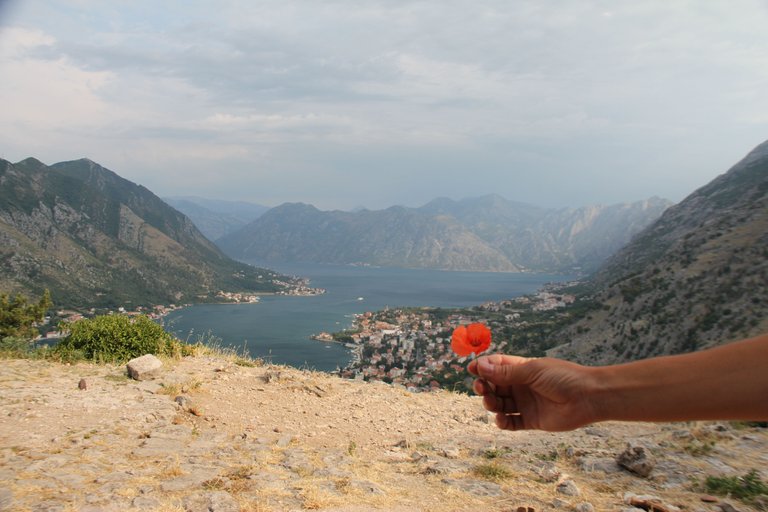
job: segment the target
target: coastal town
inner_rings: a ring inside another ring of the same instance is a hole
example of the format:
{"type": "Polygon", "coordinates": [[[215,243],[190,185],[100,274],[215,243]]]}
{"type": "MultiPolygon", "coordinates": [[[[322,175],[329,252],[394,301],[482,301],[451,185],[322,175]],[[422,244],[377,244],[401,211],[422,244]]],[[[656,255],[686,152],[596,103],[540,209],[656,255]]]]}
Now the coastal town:
{"type": "Polygon", "coordinates": [[[377,312],[367,312],[357,315],[352,328],[336,333],[319,333],[312,338],[322,342],[340,342],[352,350],[353,360],[348,366],[338,371],[340,377],[369,381],[381,381],[401,386],[410,391],[425,391],[443,388],[460,390],[471,383],[465,370],[469,358],[456,356],[451,350],[450,343],[451,333],[456,326],[473,322],[483,322],[492,329],[493,339],[489,352],[500,352],[536,356],[543,355],[544,348],[528,340],[532,331],[540,332],[555,328],[577,302],[575,295],[561,292],[565,285],[551,285],[533,295],[497,302],[490,302],[472,308],[453,310],[426,308],[387,309],[377,312]]]}

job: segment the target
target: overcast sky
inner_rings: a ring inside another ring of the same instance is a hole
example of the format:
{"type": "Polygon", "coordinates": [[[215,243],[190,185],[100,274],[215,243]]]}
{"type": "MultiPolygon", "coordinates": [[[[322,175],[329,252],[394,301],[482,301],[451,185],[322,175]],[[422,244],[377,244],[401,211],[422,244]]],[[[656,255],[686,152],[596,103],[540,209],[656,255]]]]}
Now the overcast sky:
{"type": "Polygon", "coordinates": [[[16,162],[30,155],[48,163],[87,157],[162,196],[187,195],[250,201],[272,206],[288,201],[308,202],[324,209],[381,208],[396,204],[418,206],[437,196],[460,198],[496,193],[510,199],[551,207],[607,204],[658,196],[677,201],[723,172],[768,136],[768,4],[765,0],[689,1],[388,0],[120,1],[0,1],[0,157],[16,162]]]}

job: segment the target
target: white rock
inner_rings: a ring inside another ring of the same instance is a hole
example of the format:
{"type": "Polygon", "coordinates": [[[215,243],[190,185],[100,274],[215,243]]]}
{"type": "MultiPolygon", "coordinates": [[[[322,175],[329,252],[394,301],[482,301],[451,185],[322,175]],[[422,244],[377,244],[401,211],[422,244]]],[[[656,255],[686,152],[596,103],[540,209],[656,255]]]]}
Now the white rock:
{"type": "Polygon", "coordinates": [[[136,380],[144,380],[153,378],[159,374],[162,367],[162,363],[158,358],[150,354],[148,354],[143,356],[133,359],[127,363],[127,369],[130,376],[136,380]]]}

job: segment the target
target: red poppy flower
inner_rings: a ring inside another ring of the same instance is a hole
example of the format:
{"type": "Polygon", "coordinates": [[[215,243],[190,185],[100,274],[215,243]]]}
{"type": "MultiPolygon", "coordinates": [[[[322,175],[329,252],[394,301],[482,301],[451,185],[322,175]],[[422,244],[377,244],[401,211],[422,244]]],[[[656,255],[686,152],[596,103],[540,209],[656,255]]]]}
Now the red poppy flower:
{"type": "Polygon", "coordinates": [[[453,332],[451,339],[451,348],[458,356],[463,357],[467,356],[474,352],[477,355],[488,349],[491,343],[491,332],[489,328],[481,323],[473,323],[466,326],[459,326],[453,332]]]}

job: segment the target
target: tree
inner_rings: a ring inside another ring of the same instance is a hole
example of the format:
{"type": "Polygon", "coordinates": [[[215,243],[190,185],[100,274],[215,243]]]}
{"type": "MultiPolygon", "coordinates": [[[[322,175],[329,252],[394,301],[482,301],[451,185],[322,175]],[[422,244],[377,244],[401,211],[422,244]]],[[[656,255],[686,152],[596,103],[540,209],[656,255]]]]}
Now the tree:
{"type": "Polygon", "coordinates": [[[29,304],[28,299],[20,294],[17,294],[14,298],[10,298],[7,294],[0,294],[0,339],[8,337],[12,337],[30,339],[36,337],[35,323],[42,321],[46,313],[53,306],[50,296],[49,290],[45,290],[43,296],[37,304],[29,304]]]}

